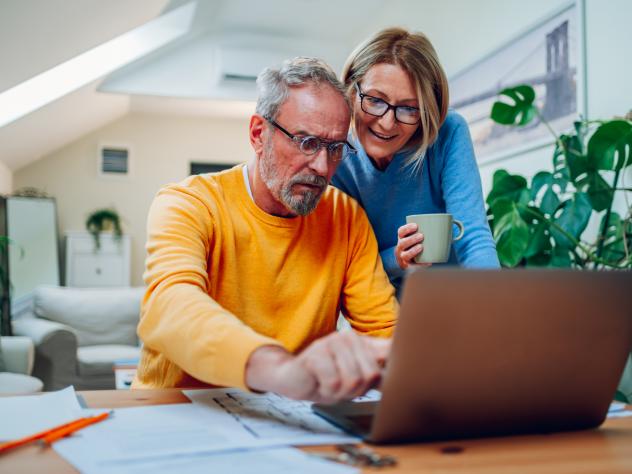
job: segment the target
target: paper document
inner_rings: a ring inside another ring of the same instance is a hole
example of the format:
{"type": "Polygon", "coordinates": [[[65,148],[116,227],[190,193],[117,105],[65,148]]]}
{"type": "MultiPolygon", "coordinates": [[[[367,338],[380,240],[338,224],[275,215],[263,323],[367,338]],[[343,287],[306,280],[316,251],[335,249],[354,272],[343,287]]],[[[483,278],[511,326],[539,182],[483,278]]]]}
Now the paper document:
{"type": "MultiPolygon", "coordinates": [[[[173,472],[179,467],[189,470],[189,464],[204,466],[206,472],[230,472],[234,474],[242,467],[247,472],[262,472],[253,468],[254,459],[261,454],[260,462],[264,468],[269,460],[270,466],[280,464],[274,455],[262,455],[271,447],[279,447],[279,441],[255,439],[234,420],[233,416],[222,410],[212,410],[201,404],[174,404],[116,409],[111,417],[101,423],[87,427],[69,438],[56,442],[53,446],[56,452],[82,472],[93,473],[173,472]],[[222,468],[231,458],[233,463],[230,469],[222,468]],[[253,462],[244,465],[243,455],[253,462]],[[214,457],[219,453],[225,453],[224,457],[214,457]],[[250,450],[255,450],[256,454],[250,454],[250,450]]],[[[287,472],[313,472],[306,469],[315,464],[300,457],[301,462],[309,462],[306,468],[296,465],[297,459],[291,458],[287,472]]]]}
{"type": "Polygon", "coordinates": [[[0,397],[0,441],[17,439],[49,429],[74,420],[87,415],[79,405],[73,386],[62,390],[39,395],[0,397]]]}
{"type": "Polygon", "coordinates": [[[122,460],[143,460],[176,453],[209,452],[239,449],[263,445],[240,430],[235,430],[229,416],[223,413],[212,413],[204,407],[187,403],[185,404],[161,405],[115,409],[111,417],[101,423],[87,427],[68,439],[61,440],[53,445],[54,449],[76,466],[88,461],[99,464],[122,460]]]}
{"type": "Polygon", "coordinates": [[[626,410],[626,404],[619,402],[612,402],[610,406],[608,411],[607,418],[618,418],[632,416],[632,410],[626,410]]]}
{"type": "Polygon", "coordinates": [[[119,462],[95,463],[87,459],[81,463],[72,463],[84,474],[172,474],[176,472],[191,474],[225,473],[236,474],[324,474],[351,474],[360,472],[355,468],[315,458],[294,448],[264,448],[262,449],[238,450],[216,453],[195,453],[177,454],[149,459],[119,462]]]}
{"type": "Polygon", "coordinates": [[[273,393],[259,394],[248,393],[238,389],[207,389],[203,390],[184,390],[183,392],[194,404],[206,407],[212,413],[222,412],[230,415],[233,425],[232,430],[240,430],[248,435],[251,439],[288,445],[308,445],[350,443],[359,442],[359,438],[347,434],[312,412],[311,407],[311,402],[291,400],[273,393]]]}

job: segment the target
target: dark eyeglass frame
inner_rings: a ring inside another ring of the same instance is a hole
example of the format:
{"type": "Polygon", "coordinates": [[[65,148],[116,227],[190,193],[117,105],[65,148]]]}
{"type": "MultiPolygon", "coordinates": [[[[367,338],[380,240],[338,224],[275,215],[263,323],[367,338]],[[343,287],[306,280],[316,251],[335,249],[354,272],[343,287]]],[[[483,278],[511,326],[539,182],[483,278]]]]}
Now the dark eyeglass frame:
{"type": "Polygon", "coordinates": [[[398,110],[411,109],[417,110],[420,113],[420,109],[416,107],[400,105],[393,105],[378,97],[372,96],[368,94],[363,93],[360,88],[360,84],[356,82],[355,86],[361,101],[361,109],[366,113],[370,115],[378,117],[382,117],[387,114],[389,110],[393,110],[396,121],[408,125],[415,125],[420,122],[421,116],[413,123],[402,121],[398,116],[398,110]],[[387,106],[387,107],[382,114],[377,114],[369,111],[365,109],[364,99],[369,98],[375,101],[381,102],[387,106]]]}
{"type": "Polygon", "coordinates": [[[345,159],[348,155],[357,153],[357,151],[347,140],[343,141],[329,141],[313,135],[299,136],[292,134],[267,115],[262,117],[273,126],[284,134],[297,145],[302,154],[306,156],[315,156],[324,146],[327,150],[327,156],[333,161],[339,162],[345,159]],[[311,140],[315,140],[318,146],[314,151],[310,151],[304,145],[311,140]],[[335,155],[337,148],[341,149],[340,157],[336,159],[335,155]],[[345,154],[345,147],[347,147],[347,151],[345,154]]]}

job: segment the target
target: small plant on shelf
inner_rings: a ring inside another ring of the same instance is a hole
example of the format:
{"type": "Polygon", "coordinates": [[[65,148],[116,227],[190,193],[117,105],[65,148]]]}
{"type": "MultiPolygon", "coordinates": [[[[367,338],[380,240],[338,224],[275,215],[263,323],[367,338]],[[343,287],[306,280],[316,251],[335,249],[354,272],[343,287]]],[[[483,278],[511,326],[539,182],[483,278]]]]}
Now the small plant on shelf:
{"type": "Polygon", "coordinates": [[[93,236],[96,250],[100,250],[100,233],[106,231],[112,231],[115,239],[120,242],[122,234],[121,220],[116,210],[112,209],[97,209],[89,215],[86,221],[86,228],[91,235],[93,236]]]}

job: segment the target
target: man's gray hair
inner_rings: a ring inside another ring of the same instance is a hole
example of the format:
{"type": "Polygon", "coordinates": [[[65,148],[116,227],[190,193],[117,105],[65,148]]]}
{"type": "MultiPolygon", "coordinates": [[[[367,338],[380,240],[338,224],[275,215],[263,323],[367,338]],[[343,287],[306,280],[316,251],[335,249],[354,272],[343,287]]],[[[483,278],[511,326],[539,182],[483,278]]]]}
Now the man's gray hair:
{"type": "Polygon", "coordinates": [[[317,85],[329,85],[339,92],[351,111],[351,105],[346,93],[346,88],[339,80],[330,66],[320,59],[305,57],[298,57],[284,61],[279,69],[267,68],[260,73],[257,79],[257,86],[258,98],[256,106],[256,114],[275,119],[282,104],[287,100],[291,87],[297,87],[309,83],[317,85]]]}

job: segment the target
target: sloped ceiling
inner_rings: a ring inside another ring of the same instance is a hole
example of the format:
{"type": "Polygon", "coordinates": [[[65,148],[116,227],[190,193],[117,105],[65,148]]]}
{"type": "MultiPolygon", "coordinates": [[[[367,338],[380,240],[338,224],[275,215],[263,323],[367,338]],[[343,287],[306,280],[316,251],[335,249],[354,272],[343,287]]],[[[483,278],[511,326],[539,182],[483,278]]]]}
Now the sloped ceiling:
{"type": "Polygon", "coordinates": [[[530,9],[515,15],[519,0],[275,0],[0,0],[0,92],[191,1],[197,2],[196,12],[189,33],[116,71],[103,80],[96,81],[0,129],[0,161],[14,171],[95,129],[131,111],[156,114],[243,116],[252,112],[253,83],[231,90],[221,84],[217,73],[222,67],[217,51],[222,49],[234,53],[253,69],[293,55],[321,56],[339,71],[347,55],[358,42],[382,27],[396,25],[423,30],[432,40],[449,75],[486,52],[504,36],[512,36],[521,28],[533,23],[535,15],[567,0],[531,0],[530,9]]]}
{"type": "Polygon", "coordinates": [[[3,72],[0,76],[0,91],[3,91],[52,67],[138,26],[157,16],[166,6],[168,0],[144,0],[140,1],[118,0],[1,0],[0,5],[0,58],[3,72]]]}
{"type": "MultiPolygon", "coordinates": [[[[2,69],[0,76],[0,93],[24,81],[153,19],[167,6],[167,0],[144,0],[140,1],[118,0],[1,0],[0,5],[0,62],[2,69]]],[[[18,169],[63,145],[125,114],[130,106],[128,97],[96,93],[98,83],[94,82],[0,129],[0,160],[12,170],[18,169]]]]}

